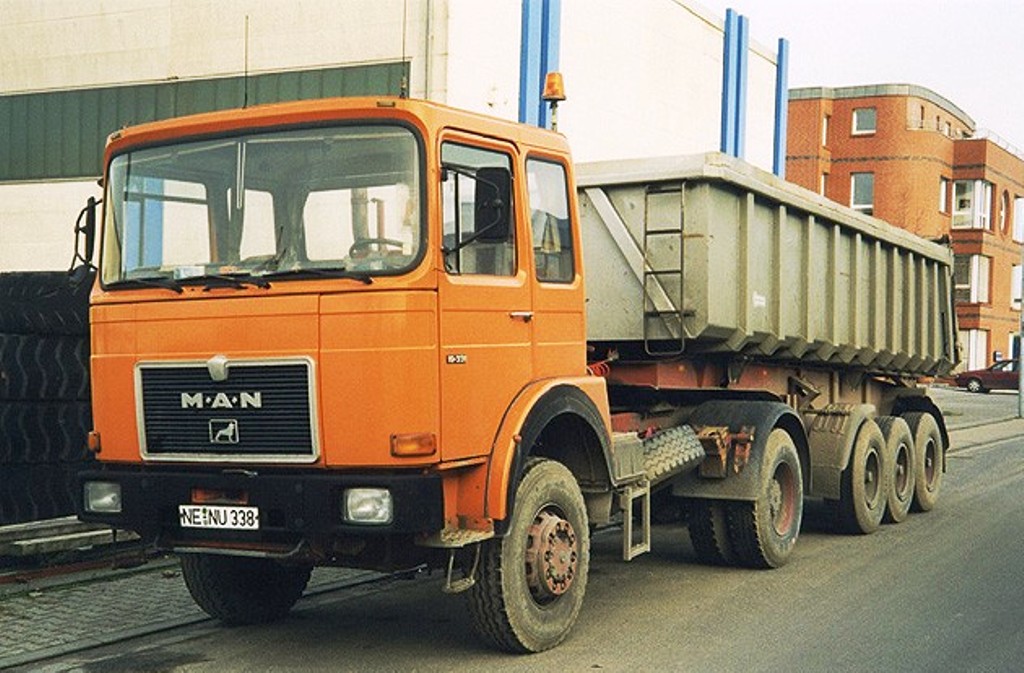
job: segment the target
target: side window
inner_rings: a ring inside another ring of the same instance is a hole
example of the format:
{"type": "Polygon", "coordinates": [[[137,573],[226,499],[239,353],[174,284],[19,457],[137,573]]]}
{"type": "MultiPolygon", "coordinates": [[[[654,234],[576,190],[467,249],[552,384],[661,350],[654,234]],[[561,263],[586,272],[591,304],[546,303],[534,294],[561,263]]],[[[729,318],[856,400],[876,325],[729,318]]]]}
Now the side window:
{"type": "Polygon", "coordinates": [[[441,153],[442,163],[446,168],[441,186],[443,210],[443,246],[446,270],[450,273],[510,276],[515,274],[515,227],[508,218],[514,211],[513,203],[501,204],[500,208],[480,208],[484,195],[495,190],[496,172],[510,175],[512,162],[509,154],[452,143],[443,143],[441,153]],[[508,222],[510,226],[503,226],[502,221],[508,222]]]}
{"type": "Polygon", "coordinates": [[[566,169],[561,164],[531,158],[527,162],[527,175],[533,249],[538,280],[545,282],[571,282],[575,276],[571,223],[569,215],[566,169]]]}

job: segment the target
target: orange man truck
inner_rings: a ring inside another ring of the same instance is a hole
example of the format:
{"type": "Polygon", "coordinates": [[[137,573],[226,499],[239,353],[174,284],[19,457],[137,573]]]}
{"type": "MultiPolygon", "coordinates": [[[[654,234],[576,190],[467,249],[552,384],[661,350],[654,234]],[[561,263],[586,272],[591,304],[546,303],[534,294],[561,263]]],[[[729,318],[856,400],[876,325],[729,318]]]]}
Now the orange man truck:
{"type": "Polygon", "coordinates": [[[682,510],[696,554],[706,562],[768,568],[786,563],[798,538],[804,497],[824,498],[842,529],[865,533],[936,504],[948,442],[942,415],[914,381],[950,370],[956,350],[948,250],[844,208],[722,155],[574,167],[562,135],[420,101],[365,97],[299,102],[212,113],[127,128],[112,135],[106,149],[102,214],[92,202],[79,229],[88,251],[99,245],[98,279],[90,301],[93,431],[88,439],[100,466],[81,475],[80,518],[136,531],[159,548],[180,553],[186,583],[202,609],[230,624],[282,617],[301,595],[314,565],[400,570],[424,564],[444,569],[446,591],[465,592],[479,634],[498,648],[525,653],[553,647],[567,636],[584,601],[593,527],[621,523],[626,560],[649,549],[651,510],[682,510]]]}

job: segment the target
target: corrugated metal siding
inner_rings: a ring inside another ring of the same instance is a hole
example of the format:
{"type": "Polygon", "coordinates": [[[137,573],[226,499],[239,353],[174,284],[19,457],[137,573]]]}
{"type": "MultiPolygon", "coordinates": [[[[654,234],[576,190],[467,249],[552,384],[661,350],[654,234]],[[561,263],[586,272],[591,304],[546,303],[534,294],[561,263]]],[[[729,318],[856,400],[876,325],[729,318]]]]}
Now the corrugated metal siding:
{"type": "MultiPolygon", "coordinates": [[[[161,83],[0,96],[0,178],[0,182],[92,177],[100,176],[103,146],[108,135],[122,126],[177,116],[241,106],[245,95],[243,78],[239,76],[204,80],[169,81],[161,83]]],[[[406,64],[392,63],[253,75],[249,77],[249,105],[335,96],[398,94],[402,77],[407,73],[406,64]]]]}

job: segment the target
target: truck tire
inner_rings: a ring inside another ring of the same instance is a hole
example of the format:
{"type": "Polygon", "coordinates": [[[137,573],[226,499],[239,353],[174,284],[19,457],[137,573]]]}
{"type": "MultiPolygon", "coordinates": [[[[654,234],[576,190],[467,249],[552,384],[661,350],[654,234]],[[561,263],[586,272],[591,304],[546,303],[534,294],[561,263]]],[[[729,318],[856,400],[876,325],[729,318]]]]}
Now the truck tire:
{"type": "Polygon", "coordinates": [[[8,402],[0,401],[0,464],[32,464],[82,461],[92,457],[87,448],[87,435],[92,426],[90,404],[86,401],[56,402],[8,402]]]}
{"type": "Polygon", "coordinates": [[[682,471],[700,464],[705,459],[705,452],[692,428],[688,426],[678,426],[663,430],[643,441],[643,455],[645,475],[649,483],[653,486],[682,471]]]}
{"type": "Polygon", "coordinates": [[[79,283],[75,283],[67,272],[15,272],[0,274],[0,333],[88,336],[88,299],[96,272],[90,272],[79,283]]]}
{"type": "Polygon", "coordinates": [[[877,423],[872,419],[866,419],[858,431],[848,465],[842,474],[840,499],[838,505],[839,527],[850,534],[871,534],[879,528],[886,508],[887,478],[888,470],[884,437],[877,423]]]}
{"type": "Polygon", "coordinates": [[[585,505],[580,489],[572,473],[559,462],[532,457],[526,463],[516,492],[509,529],[506,536],[483,543],[477,581],[468,593],[470,611],[475,629],[485,641],[501,650],[517,653],[539,652],[556,646],[567,636],[577,618],[585,594],[589,565],[589,531],[585,505]]]}
{"type": "Polygon", "coordinates": [[[903,415],[914,437],[915,469],[915,484],[912,511],[925,512],[934,508],[938,500],[942,481],[944,462],[944,451],[942,437],[935,419],[931,414],[924,412],[914,412],[903,415]]]}
{"type": "Polygon", "coordinates": [[[308,582],[312,570],[311,566],[286,566],[269,559],[203,554],[182,554],[181,565],[186,585],[195,602],[207,613],[228,625],[254,624],[274,621],[285,616],[302,594],[308,582]]]}
{"type": "Polygon", "coordinates": [[[886,453],[886,462],[889,467],[888,486],[886,493],[886,511],[882,521],[889,523],[900,523],[907,518],[914,496],[915,472],[913,436],[907,423],[901,417],[883,416],[876,420],[885,439],[886,453]]]}
{"type": "Polygon", "coordinates": [[[83,337],[0,334],[0,400],[89,401],[89,348],[87,340],[83,337]]]}
{"type": "Polygon", "coordinates": [[[803,499],[801,466],[796,447],[790,435],[784,429],[774,428],[768,437],[763,455],[757,499],[752,502],[727,502],[727,517],[730,543],[738,564],[752,568],[778,568],[788,561],[798,537],[802,519],[803,499]]]}
{"type": "Polygon", "coordinates": [[[688,531],[692,545],[700,562],[709,565],[729,566],[735,564],[737,559],[729,539],[727,516],[728,503],[720,500],[695,500],[688,503],[688,531]]]}

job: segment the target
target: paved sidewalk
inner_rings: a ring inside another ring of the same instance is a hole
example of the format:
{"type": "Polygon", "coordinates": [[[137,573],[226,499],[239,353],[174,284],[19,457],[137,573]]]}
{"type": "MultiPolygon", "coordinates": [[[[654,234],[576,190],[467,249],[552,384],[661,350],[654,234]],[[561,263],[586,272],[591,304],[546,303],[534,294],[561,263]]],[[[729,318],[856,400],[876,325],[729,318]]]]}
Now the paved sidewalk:
{"type": "Polygon", "coordinates": [[[1004,440],[1018,438],[1024,448],[1024,419],[1012,417],[1000,419],[981,425],[964,425],[950,429],[950,453],[956,453],[976,446],[1004,440]]]}
{"type": "MultiPolygon", "coordinates": [[[[209,619],[193,602],[184,583],[176,559],[163,559],[130,571],[92,571],[20,585],[0,587],[0,670],[34,661],[190,623],[209,619]]],[[[319,568],[314,571],[307,593],[328,589],[335,585],[360,582],[378,577],[377,573],[344,569],[319,568]]]]}

